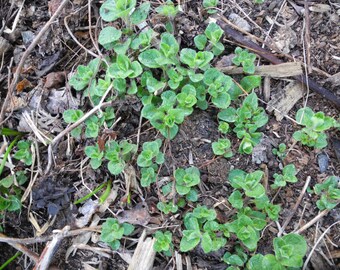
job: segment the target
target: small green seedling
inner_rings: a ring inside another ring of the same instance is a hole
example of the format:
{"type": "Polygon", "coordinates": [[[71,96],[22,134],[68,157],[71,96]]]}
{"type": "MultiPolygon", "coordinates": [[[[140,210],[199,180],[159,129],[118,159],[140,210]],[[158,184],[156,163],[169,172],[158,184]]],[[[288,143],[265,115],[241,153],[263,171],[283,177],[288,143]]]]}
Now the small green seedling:
{"type": "Polygon", "coordinates": [[[297,172],[295,168],[294,164],[289,164],[285,166],[282,171],[282,174],[275,173],[273,176],[275,180],[274,182],[275,183],[271,185],[271,188],[275,189],[286,186],[287,182],[292,183],[296,183],[298,180],[296,176],[297,172]]]}
{"type": "Polygon", "coordinates": [[[120,240],[121,240],[123,236],[127,236],[131,234],[134,230],[134,226],[130,224],[126,223],[124,223],[120,224],[117,219],[113,218],[107,218],[105,222],[104,222],[102,226],[101,237],[101,241],[105,242],[106,243],[114,250],[115,250],[119,249],[120,245],[120,240]]]}
{"type": "Polygon", "coordinates": [[[166,138],[173,139],[177,134],[179,129],[178,125],[182,123],[186,115],[186,111],[179,108],[174,108],[177,98],[175,93],[171,91],[167,91],[161,94],[162,104],[161,102],[160,106],[156,106],[150,102],[147,103],[142,110],[142,116],[149,120],[150,120],[151,125],[161,132],[162,135],[166,138]]]}
{"type": "Polygon", "coordinates": [[[192,187],[197,186],[200,182],[200,173],[198,168],[194,167],[190,167],[186,169],[179,168],[175,170],[174,175],[174,176],[176,180],[176,191],[177,191],[179,195],[185,195],[190,194],[190,191],[193,190],[192,187]]]}
{"type": "Polygon", "coordinates": [[[232,157],[233,154],[230,148],[231,147],[231,143],[230,143],[229,139],[218,139],[218,141],[217,142],[213,142],[212,145],[213,153],[216,155],[221,155],[226,158],[228,158],[232,157]]]}
{"type": "Polygon", "coordinates": [[[327,116],[322,112],[315,113],[308,107],[299,109],[296,115],[296,121],[305,127],[298,131],[294,132],[293,137],[296,141],[300,141],[304,145],[305,145],[319,149],[321,149],[327,146],[327,136],[325,132],[336,125],[336,121],[332,118],[327,116]]]}
{"type": "Polygon", "coordinates": [[[29,166],[32,165],[32,154],[30,149],[31,145],[31,142],[29,141],[22,140],[17,143],[17,147],[18,149],[13,156],[16,159],[22,161],[25,165],[29,166]]]}
{"type": "Polygon", "coordinates": [[[340,199],[339,177],[334,176],[330,176],[321,184],[317,184],[314,186],[314,190],[317,195],[321,195],[321,198],[316,202],[318,209],[322,211],[323,210],[327,209],[329,210],[335,208],[338,203],[339,203],[340,199]]]}
{"type": "Polygon", "coordinates": [[[246,196],[253,198],[259,198],[265,195],[265,189],[261,183],[260,182],[263,176],[263,172],[258,170],[251,173],[247,173],[242,170],[237,169],[233,169],[229,174],[228,179],[232,187],[236,189],[240,189],[244,191],[246,196]]]}
{"type": "Polygon", "coordinates": [[[109,170],[113,175],[117,175],[121,173],[124,169],[127,161],[129,161],[131,157],[137,150],[137,145],[131,144],[126,141],[122,141],[118,143],[115,141],[108,141],[105,146],[105,148],[102,152],[98,144],[91,146],[85,146],[85,154],[91,159],[90,164],[93,169],[98,169],[102,165],[102,161],[104,157],[109,161],[107,166],[109,170]]]}
{"type": "Polygon", "coordinates": [[[203,0],[203,7],[206,9],[209,14],[213,14],[217,12],[217,11],[213,9],[216,8],[219,1],[217,0],[203,0]]]}
{"type": "Polygon", "coordinates": [[[125,168],[126,162],[130,160],[132,156],[137,150],[137,146],[128,142],[124,140],[118,143],[115,141],[109,141],[105,146],[105,158],[109,161],[107,166],[111,174],[116,175],[120,174],[125,168]]]}
{"type": "Polygon", "coordinates": [[[247,263],[247,269],[250,270],[275,269],[279,270],[292,269],[299,269],[303,264],[303,258],[306,254],[307,250],[307,244],[305,240],[302,236],[292,233],[279,238],[275,238],[273,241],[274,245],[275,257],[273,254],[269,254],[265,255],[259,254],[254,255],[247,263]]]}
{"type": "Polygon", "coordinates": [[[151,142],[145,142],[143,145],[143,149],[137,159],[137,163],[139,167],[148,167],[152,166],[155,162],[160,165],[164,162],[164,155],[161,151],[160,153],[160,148],[163,142],[159,139],[156,140],[151,142]]]}
{"type": "Polygon", "coordinates": [[[236,56],[234,57],[232,61],[235,65],[239,66],[242,65],[244,73],[253,74],[255,71],[255,66],[254,62],[256,58],[256,55],[252,53],[249,53],[248,50],[237,47],[235,50],[235,52],[236,56]]]}
{"type": "Polygon", "coordinates": [[[171,18],[174,18],[177,14],[179,12],[178,7],[176,7],[172,1],[168,0],[165,4],[160,6],[155,9],[157,13],[163,16],[171,18]]]}
{"type": "Polygon", "coordinates": [[[233,131],[236,133],[238,138],[242,140],[239,147],[239,152],[242,153],[251,154],[255,145],[259,144],[262,134],[256,130],[265,125],[268,121],[268,117],[265,112],[263,108],[258,106],[258,100],[257,95],[253,92],[245,98],[241,107],[237,109],[237,110],[231,107],[221,111],[218,115],[219,119],[230,123],[234,123],[234,127],[233,131]]]}
{"type": "Polygon", "coordinates": [[[230,233],[234,233],[241,242],[251,251],[255,250],[258,242],[260,238],[260,234],[259,231],[263,229],[266,225],[266,215],[260,212],[251,210],[248,206],[239,210],[236,218],[233,222],[225,224],[227,228],[230,233]]]}
{"type": "Polygon", "coordinates": [[[15,178],[17,183],[20,186],[24,184],[26,182],[28,178],[25,173],[24,171],[17,171],[14,178],[14,175],[9,175],[6,177],[0,180],[0,212],[3,211],[16,211],[21,209],[21,205],[22,205],[20,200],[22,195],[22,189],[15,184],[15,178]]]}
{"type": "Polygon", "coordinates": [[[227,270],[236,269],[240,269],[237,267],[243,267],[245,263],[246,263],[248,259],[248,255],[246,254],[244,250],[240,245],[236,245],[235,248],[235,253],[226,252],[222,258],[224,262],[228,265],[230,265],[227,269],[227,270]]]}
{"type": "Polygon", "coordinates": [[[192,213],[187,213],[184,219],[184,223],[186,230],[183,231],[183,236],[180,243],[180,249],[183,253],[189,251],[193,249],[200,243],[202,248],[205,253],[207,253],[218,250],[226,244],[226,240],[224,236],[220,236],[218,233],[222,230],[222,225],[215,221],[216,217],[216,213],[214,209],[209,209],[205,206],[197,206],[192,213]]]}
{"type": "Polygon", "coordinates": [[[167,215],[168,214],[171,212],[172,213],[176,213],[178,210],[178,206],[174,204],[172,203],[174,202],[167,202],[169,203],[163,202],[158,202],[157,204],[157,208],[165,214],[167,215]]]}
{"type": "Polygon", "coordinates": [[[284,160],[287,154],[286,149],[287,151],[287,147],[286,144],[282,143],[279,144],[277,150],[275,147],[272,151],[272,153],[278,157],[279,159],[284,160]]]}
{"type": "Polygon", "coordinates": [[[170,256],[173,249],[172,238],[172,233],[168,231],[165,231],[164,233],[160,231],[156,231],[156,232],[154,235],[154,236],[156,240],[154,246],[154,250],[157,252],[164,252],[165,255],[170,256]]]}

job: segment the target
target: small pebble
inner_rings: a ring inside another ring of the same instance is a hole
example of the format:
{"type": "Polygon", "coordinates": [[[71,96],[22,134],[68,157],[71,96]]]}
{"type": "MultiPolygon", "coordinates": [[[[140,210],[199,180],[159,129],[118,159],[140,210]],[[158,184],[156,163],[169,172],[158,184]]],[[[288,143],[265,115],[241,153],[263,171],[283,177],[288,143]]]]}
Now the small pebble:
{"type": "Polygon", "coordinates": [[[318,163],[321,174],[322,173],[326,172],[328,168],[329,163],[329,159],[327,155],[324,153],[322,153],[317,156],[318,160],[318,163]]]}

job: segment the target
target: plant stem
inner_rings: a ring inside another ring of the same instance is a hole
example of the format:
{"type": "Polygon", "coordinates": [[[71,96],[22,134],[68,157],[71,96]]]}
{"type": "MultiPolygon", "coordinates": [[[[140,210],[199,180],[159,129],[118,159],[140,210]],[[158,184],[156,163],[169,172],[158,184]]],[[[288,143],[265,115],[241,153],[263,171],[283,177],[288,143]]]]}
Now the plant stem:
{"type": "Polygon", "coordinates": [[[13,261],[19,256],[21,255],[21,252],[17,252],[3,264],[0,266],[0,270],[3,270],[4,269],[13,261]]]}
{"type": "Polygon", "coordinates": [[[108,182],[106,182],[102,184],[95,189],[91,192],[83,197],[74,202],[74,204],[78,204],[81,203],[91,197],[104,187],[107,183],[108,182]]]}
{"type": "Polygon", "coordinates": [[[17,135],[15,138],[8,147],[3,157],[0,167],[0,175],[1,175],[4,168],[9,154],[13,147],[15,146],[18,141],[22,136],[23,135],[17,135]]]}

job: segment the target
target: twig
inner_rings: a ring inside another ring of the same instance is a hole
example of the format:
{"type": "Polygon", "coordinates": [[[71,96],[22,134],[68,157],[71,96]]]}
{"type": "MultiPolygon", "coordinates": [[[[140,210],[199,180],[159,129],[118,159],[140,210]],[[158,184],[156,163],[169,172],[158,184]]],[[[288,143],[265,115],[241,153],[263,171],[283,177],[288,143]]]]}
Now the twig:
{"type": "Polygon", "coordinates": [[[305,184],[302,190],[300,195],[297,200],[293,208],[290,212],[289,216],[287,218],[284,222],[282,226],[282,228],[278,235],[278,237],[280,237],[282,233],[289,223],[297,210],[307,189],[311,180],[311,178],[309,175],[306,180],[305,184]]]}
{"type": "MultiPolygon", "coordinates": [[[[16,243],[23,244],[32,244],[41,243],[49,241],[53,239],[53,235],[36,237],[30,238],[16,238],[8,237],[0,232],[0,242],[2,242],[10,244],[16,243]]],[[[69,237],[74,236],[90,231],[97,231],[101,229],[101,226],[98,226],[94,227],[90,227],[79,229],[68,231],[64,234],[64,237],[69,237]]]]}
{"type": "MultiPolygon", "coordinates": [[[[261,57],[274,64],[280,64],[284,62],[273,55],[273,54],[251,41],[246,38],[237,31],[233,29],[225,23],[225,19],[223,15],[219,15],[217,22],[222,28],[227,36],[233,39],[245,47],[261,56],[261,57]]],[[[340,99],[333,93],[323,87],[322,87],[312,80],[303,76],[295,76],[294,78],[298,81],[306,84],[308,83],[310,89],[319,94],[334,104],[337,109],[340,109],[340,99]]]]}
{"type": "Polygon", "coordinates": [[[305,10],[305,14],[304,18],[305,22],[305,33],[304,37],[305,45],[306,57],[306,61],[308,72],[309,73],[311,73],[312,72],[311,61],[310,46],[311,48],[310,41],[310,20],[309,13],[308,2],[305,0],[304,6],[305,10]]]}
{"type": "Polygon", "coordinates": [[[312,255],[317,247],[319,243],[330,229],[335,225],[337,225],[340,221],[338,221],[334,223],[325,230],[314,245],[307,258],[304,263],[302,270],[305,270],[306,269],[310,259],[311,259],[312,255]]]}
{"type": "MultiPolygon", "coordinates": [[[[36,263],[37,263],[39,259],[39,255],[36,253],[32,251],[25,246],[21,244],[17,243],[7,243],[11,246],[17,250],[21,252],[27,256],[31,259],[36,263]]],[[[1,233],[0,235],[1,237],[1,233]]]]}
{"type": "Polygon", "coordinates": [[[53,239],[49,242],[46,245],[42,253],[41,254],[39,259],[34,268],[34,270],[47,270],[51,262],[52,258],[58,249],[61,243],[61,242],[65,237],[65,236],[70,229],[70,226],[65,226],[62,230],[57,232],[53,235],[53,239]]]}
{"type": "Polygon", "coordinates": [[[9,88],[0,113],[0,126],[2,126],[5,113],[5,112],[8,108],[10,104],[10,100],[15,89],[17,81],[18,81],[21,70],[24,65],[25,61],[29,55],[33,50],[39,41],[40,39],[48,29],[50,26],[56,19],[59,16],[63,9],[69,1],[70,0],[63,0],[63,1],[48,22],[47,22],[34,39],[23,55],[20,61],[14,74],[14,76],[9,88]]]}
{"type": "Polygon", "coordinates": [[[294,233],[300,234],[301,233],[310,227],[314,224],[324,216],[328,214],[331,211],[327,209],[326,209],[321,212],[315,217],[310,221],[303,226],[299,229],[294,233]]]}

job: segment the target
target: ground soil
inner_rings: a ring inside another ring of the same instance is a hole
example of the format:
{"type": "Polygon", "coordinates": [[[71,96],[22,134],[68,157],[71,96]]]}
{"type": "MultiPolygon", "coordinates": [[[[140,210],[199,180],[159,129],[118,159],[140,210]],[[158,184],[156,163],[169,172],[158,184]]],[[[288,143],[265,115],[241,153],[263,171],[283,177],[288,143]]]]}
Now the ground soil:
{"type": "MultiPolygon", "coordinates": [[[[287,117],[278,122],[272,114],[266,127],[261,130],[264,135],[266,160],[260,164],[253,162],[251,155],[242,155],[237,152],[239,141],[235,136],[230,136],[234,157],[228,160],[214,156],[210,143],[216,141],[220,135],[217,131],[217,111],[210,109],[205,111],[197,110],[184,121],[178,134],[171,142],[167,142],[166,161],[160,172],[161,184],[170,183],[173,168],[193,166],[200,168],[201,178],[199,203],[215,208],[220,222],[230,221],[230,209],[226,200],[233,190],[226,180],[230,170],[236,168],[250,172],[257,169],[264,170],[270,185],[274,176],[284,164],[272,154],[272,148],[283,142],[291,149],[284,163],[294,163],[298,170],[298,182],[278,191],[269,191],[268,196],[283,208],[278,223],[282,225],[295,205],[307,177],[311,177],[310,187],[321,182],[328,176],[340,174],[339,145],[332,142],[340,139],[339,130],[331,130],[328,134],[330,144],[320,152],[293,142],[292,135],[299,127],[287,117]],[[321,174],[318,162],[319,154],[326,154],[328,162],[327,170],[321,174]]],[[[39,207],[39,202],[53,203],[61,207],[55,219],[43,235],[50,235],[54,229],[61,229],[68,225],[76,229],[76,220],[80,217],[79,210],[72,202],[97,187],[109,174],[106,169],[93,171],[88,164],[81,163],[85,157],[84,146],[93,144],[91,140],[75,140],[66,138],[58,145],[53,168],[47,176],[42,173],[47,164],[47,148],[39,144],[40,167],[41,171],[34,185],[31,199],[25,201],[21,213],[6,213],[2,219],[3,232],[7,237],[24,238],[36,236],[37,231],[29,220],[28,215],[33,213],[37,222],[41,226],[52,219],[48,207],[39,207]]],[[[71,38],[64,25],[64,16],[76,12],[68,20],[69,27],[83,45],[90,49],[92,44],[88,34],[87,1],[77,0],[65,10],[42,38],[27,60],[19,81],[28,80],[14,95],[20,104],[5,123],[5,127],[16,128],[31,99],[40,93],[41,106],[46,108],[52,88],[44,88],[48,73],[61,72],[63,78],[52,87],[64,90],[85,108],[89,105],[83,103],[79,94],[71,89],[67,82],[68,76],[79,64],[86,64],[91,58],[71,38]]],[[[218,5],[226,18],[235,13],[245,20],[251,27],[250,33],[264,40],[269,29],[271,38],[278,37],[285,25],[295,38],[291,40],[286,52],[298,61],[304,61],[304,19],[289,2],[294,2],[296,7],[304,7],[304,1],[267,1],[261,5],[254,5],[252,0],[231,1],[224,0],[218,5]],[[272,28],[270,22],[277,16],[276,23],[272,28]]],[[[328,78],[340,72],[339,50],[340,46],[340,4],[325,0],[309,1],[309,5],[323,4],[327,11],[321,12],[309,11],[310,29],[310,64],[319,70],[308,74],[311,78],[328,89],[340,98],[339,85],[328,78]]],[[[31,41],[30,37],[37,34],[50,18],[50,14],[61,1],[57,0],[26,1],[15,30],[10,34],[0,31],[2,37],[7,40],[9,47],[2,58],[0,72],[1,105],[7,93],[9,72],[14,72],[20,58],[31,41]]],[[[140,190],[131,194],[131,204],[126,204],[125,181],[118,177],[113,182],[118,187],[116,200],[111,204],[109,210],[99,214],[102,219],[121,212],[130,211],[135,214],[136,207],[142,203],[146,208],[140,212],[137,229],[131,237],[138,240],[143,228],[178,225],[174,231],[174,243],[178,248],[183,215],[194,206],[189,205],[174,216],[162,216],[156,207],[160,195],[159,187],[140,190]]],[[[63,240],[51,263],[58,269],[90,269],[89,264],[96,269],[127,269],[127,264],[118,253],[105,256],[101,253],[80,249],[65,260],[66,251],[72,244],[73,237],[63,240]]],[[[193,47],[193,38],[205,30],[207,14],[202,7],[202,1],[184,1],[183,10],[175,19],[177,37],[182,47],[193,47]]],[[[120,139],[128,139],[136,144],[142,105],[137,98],[129,97],[113,104],[120,122],[109,135],[120,139]]],[[[339,224],[330,230],[325,240],[316,251],[308,269],[337,269],[339,265],[339,224]]],[[[234,239],[230,239],[226,247],[217,252],[205,254],[200,247],[187,254],[190,259],[194,269],[226,269],[226,264],[220,262],[224,252],[233,250],[234,239]]],[[[286,230],[291,232],[316,216],[318,212],[316,205],[317,196],[307,192],[286,230]]],[[[294,119],[296,111],[306,104],[315,111],[324,111],[328,116],[339,117],[339,112],[331,102],[312,92],[295,104],[288,116],[294,119]]],[[[335,208],[317,224],[302,233],[311,248],[325,229],[340,219],[340,210],[335,208]]],[[[278,226],[273,221],[263,230],[257,252],[264,254],[272,252],[272,240],[278,233],[278,226]]],[[[6,27],[11,28],[20,1],[0,1],[0,18],[4,20],[6,27]]],[[[162,137],[144,119],[140,131],[140,143],[162,137]]],[[[45,128],[54,136],[66,127],[60,122],[61,114],[57,111],[47,110],[56,122],[45,128]]],[[[155,260],[154,269],[174,269],[174,260],[158,254],[155,260]]],[[[23,255],[5,269],[33,269],[33,263],[23,255]]],[[[17,251],[5,243],[0,243],[0,266],[17,251]]],[[[153,13],[147,21],[151,28],[164,30],[164,19],[153,13]]],[[[282,90],[291,78],[283,80],[271,80],[272,95],[282,90]]],[[[98,233],[88,242],[89,248],[106,247],[98,241],[98,233]]],[[[226,50],[223,55],[229,56],[237,45],[225,39],[226,50]]],[[[124,248],[131,256],[136,246],[136,241],[126,241],[124,248]]],[[[94,0],[92,24],[96,23],[100,4],[94,0]]],[[[34,252],[41,254],[46,244],[27,245],[34,252]]],[[[152,8],[158,7],[160,1],[152,1],[152,8]]],[[[258,95],[263,99],[262,89],[258,89],[258,95]]],[[[98,35],[99,30],[95,28],[94,35],[98,35]]],[[[70,99],[63,106],[69,107],[70,99]]],[[[263,60],[258,64],[269,64],[263,60]]],[[[32,132],[29,139],[35,139],[32,132]]],[[[18,164],[16,170],[24,164],[18,164]]]]}

